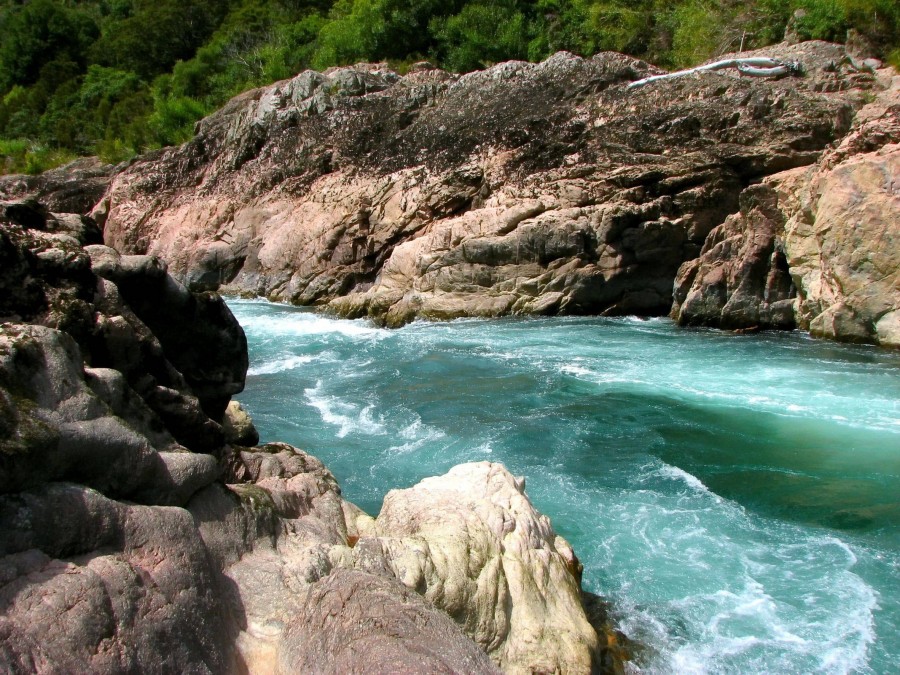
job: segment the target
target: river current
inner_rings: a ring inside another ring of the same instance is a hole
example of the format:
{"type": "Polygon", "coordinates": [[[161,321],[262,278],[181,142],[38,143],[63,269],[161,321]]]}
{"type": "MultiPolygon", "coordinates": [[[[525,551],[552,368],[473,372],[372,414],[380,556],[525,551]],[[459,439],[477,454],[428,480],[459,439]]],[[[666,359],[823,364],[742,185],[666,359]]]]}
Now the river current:
{"type": "Polygon", "coordinates": [[[620,629],[643,645],[634,664],[645,673],[889,673],[900,663],[900,354],[813,340],[799,332],[746,335],[679,328],[665,319],[607,318],[548,318],[417,322],[397,330],[378,329],[366,321],[339,321],[303,309],[257,301],[228,300],[248,336],[250,358],[246,390],[238,398],[251,413],[263,440],[286,440],[321,458],[339,479],[345,497],[375,515],[388,489],[406,487],[464,461],[496,460],[527,479],[528,496],[572,544],[584,565],[584,587],[611,600],[620,629]]]}

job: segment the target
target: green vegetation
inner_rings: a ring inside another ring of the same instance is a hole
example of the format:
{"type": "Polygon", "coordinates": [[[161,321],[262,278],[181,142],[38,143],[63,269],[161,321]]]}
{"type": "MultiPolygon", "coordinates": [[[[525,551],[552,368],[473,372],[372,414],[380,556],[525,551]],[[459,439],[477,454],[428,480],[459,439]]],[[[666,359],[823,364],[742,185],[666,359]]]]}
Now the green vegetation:
{"type": "Polygon", "coordinates": [[[510,59],[540,60],[561,49],[587,56],[603,50],[622,51],[670,68],[691,65],[725,52],[754,48],[779,41],[796,9],[805,13],[793,23],[802,37],[842,41],[850,28],[862,34],[888,62],[900,65],[900,4],[895,0],[461,0],[73,0],[0,0],[0,171],[36,173],[83,154],[98,154],[106,161],[120,161],[145,150],[185,141],[191,136],[195,122],[242,90],[293,76],[304,69],[386,59],[399,67],[424,58],[454,71],[467,71],[510,59]]]}

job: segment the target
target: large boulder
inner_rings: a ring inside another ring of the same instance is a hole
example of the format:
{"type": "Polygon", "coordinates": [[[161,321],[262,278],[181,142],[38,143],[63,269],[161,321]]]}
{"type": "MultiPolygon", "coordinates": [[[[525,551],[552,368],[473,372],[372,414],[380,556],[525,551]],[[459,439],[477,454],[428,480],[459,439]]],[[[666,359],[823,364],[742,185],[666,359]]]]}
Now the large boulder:
{"type": "Polygon", "coordinates": [[[234,453],[225,479],[238,481],[225,490],[215,485],[196,494],[189,506],[209,551],[226,578],[232,606],[239,607],[241,629],[236,641],[240,660],[250,672],[267,672],[368,670],[362,650],[348,645],[369,645],[375,671],[484,672],[493,670],[461,636],[465,635],[504,672],[590,672],[622,661],[607,658],[595,629],[587,620],[580,596],[580,566],[568,544],[554,532],[547,518],[537,512],[523,492],[524,482],[496,463],[465,464],[407,490],[390,492],[376,520],[342,499],[335,479],[318,460],[290,446],[276,443],[234,453]],[[421,659],[422,667],[415,667],[412,658],[421,659]],[[324,618],[326,632],[318,630],[324,618]]]}
{"type": "Polygon", "coordinates": [[[777,193],[768,185],[757,185],[749,188],[740,194],[740,212],[729,217],[709,234],[699,257],[682,265],[676,278],[672,314],[679,323],[687,325],[711,325],[732,329],[760,329],[773,328],[790,329],[795,327],[794,308],[795,292],[784,251],[783,234],[784,216],[778,208],[777,193]]]}
{"type": "Polygon", "coordinates": [[[117,175],[94,215],[105,222],[107,243],[124,253],[159,255],[187,288],[225,290],[304,304],[323,305],[346,316],[368,315],[393,326],[420,317],[552,313],[665,314],[671,310],[673,283],[681,264],[698,257],[709,232],[738,210],[741,190],[769,174],[813,164],[828,145],[846,135],[855,111],[876,84],[874,74],[853,64],[841,46],[814,42],[772,47],[742,56],[764,55],[798,63],[804,76],[765,81],[731,72],[702,73],[629,89],[629,83],[660,71],[639,60],[606,52],[587,60],[563,52],[538,65],[511,61],[463,77],[423,66],[402,77],[382,64],[364,64],[317,73],[308,71],[292,79],[243,94],[199,124],[197,137],[183,146],[146,156],[117,175]]]}
{"type": "Polygon", "coordinates": [[[797,309],[798,323],[817,336],[900,347],[900,166],[900,77],[889,68],[881,73],[884,88],[860,112],[849,135],[811,170],[786,174],[781,181],[772,178],[782,196],[788,218],[785,227],[785,253],[799,295],[797,309]]]}
{"type": "Polygon", "coordinates": [[[334,552],[341,564],[349,564],[370,572],[386,570],[452,616],[506,673],[552,672],[589,672],[600,660],[600,638],[585,616],[580,595],[580,565],[569,544],[555,533],[548,519],[536,511],[524,492],[524,479],[513,477],[502,465],[484,462],[456,466],[443,476],[426,479],[410,489],[390,491],[374,524],[361,523],[361,537],[351,550],[334,552]]]}

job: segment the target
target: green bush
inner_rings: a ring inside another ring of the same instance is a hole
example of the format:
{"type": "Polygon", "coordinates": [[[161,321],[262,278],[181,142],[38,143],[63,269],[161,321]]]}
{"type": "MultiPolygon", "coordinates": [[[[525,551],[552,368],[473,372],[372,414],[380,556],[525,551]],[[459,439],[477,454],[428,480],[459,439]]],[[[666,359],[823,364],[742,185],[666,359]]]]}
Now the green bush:
{"type": "Polygon", "coordinates": [[[36,144],[26,139],[0,139],[0,167],[3,173],[23,173],[35,175],[67,163],[75,159],[76,155],[64,149],[54,148],[36,144]]]}
{"type": "Polygon", "coordinates": [[[886,57],[887,63],[896,69],[900,71],[900,48],[894,48],[886,57]]]}
{"type": "Polygon", "coordinates": [[[683,67],[695,65],[727,51],[737,50],[740,45],[734,43],[734,37],[727,29],[727,20],[722,11],[713,3],[702,0],[691,0],[677,7],[672,16],[672,51],[670,60],[673,65],[683,67]]]}
{"type": "Polygon", "coordinates": [[[460,13],[450,17],[433,20],[429,29],[435,36],[440,60],[451,70],[465,72],[484,67],[504,60],[517,59],[527,59],[530,39],[525,16],[511,3],[505,5],[495,4],[468,4],[460,13]]]}
{"type": "Polygon", "coordinates": [[[590,25],[594,33],[598,50],[604,50],[632,53],[646,53],[652,30],[654,17],[652,3],[640,2],[632,3],[610,2],[599,2],[591,5],[588,14],[590,25]]]}
{"type": "Polygon", "coordinates": [[[174,145],[182,143],[190,139],[193,135],[194,126],[197,121],[210,112],[202,103],[192,98],[179,96],[158,98],[154,102],[154,109],[147,122],[151,135],[152,142],[158,146],[174,145]]]}

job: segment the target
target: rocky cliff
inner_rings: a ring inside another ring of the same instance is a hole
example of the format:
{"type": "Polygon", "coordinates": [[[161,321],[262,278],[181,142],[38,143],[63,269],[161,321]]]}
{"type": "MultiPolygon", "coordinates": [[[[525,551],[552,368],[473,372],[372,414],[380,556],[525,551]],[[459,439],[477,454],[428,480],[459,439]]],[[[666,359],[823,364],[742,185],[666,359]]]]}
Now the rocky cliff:
{"type": "MultiPolygon", "coordinates": [[[[403,77],[379,63],[300,74],[293,79],[243,94],[200,123],[194,141],[141,158],[116,176],[95,214],[105,225],[106,243],[123,252],[158,254],[190,289],[214,289],[323,306],[346,316],[370,316],[391,326],[414,319],[518,313],[674,314],[680,321],[740,328],[807,326],[825,336],[892,343],[873,327],[899,307],[891,281],[867,291],[879,301],[847,303],[844,288],[868,283],[855,268],[831,259],[852,254],[848,237],[830,242],[832,210],[812,194],[827,183],[857,180],[855,190],[878,195],[882,241],[896,236],[896,188],[856,179],[823,157],[857,130],[856,113],[895,85],[889,73],[851,59],[841,46],[810,42],[768,48],[755,53],[800,65],[796,75],[774,80],[743,77],[736,70],[701,73],[629,89],[631,81],[662,72],[643,62],[610,52],[586,60],[563,52],[540,64],[510,62],[460,77],[419,63],[403,77]],[[771,181],[772,176],[811,167],[800,179],[771,181]],[[838,281],[818,283],[837,265],[847,272],[838,281]],[[853,306],[854,321],[827,318],[845,314],[853,306]]],[[[844,151],[842,162],[899,141],[891,127],[844,151]]],[[[883,119],[897,121],[897,108],[882,107],[883,119]]],[[[880,248],[875,239],[860,236],[862,247],[880,248]]]]}
{"type": "Polygon", "coordinates": [[[698,259],[683,264],[676,279],[673,314],[684,323],[740,328],[799,326],[818,336],[854,342],[871,342],[900,348],[900,78],[892,69],[878,72],[878,82],[855,117],[849,133],[826,150],[815,164],[770,175],[740,194],[740,210],[711,232],[698,259]]]}
{"type": "Polygon", "coordinates": [[[388,496],[381,514],[373,519],[344,499],[332,474],[316,458],[283,443],[246,447],[258,440],[245,414],[229,398],[242,389],[248,361],[244,333],[217,294],[189,292],[155,256],[123,255],[101,244],[99,227],[85,216],[51,213],[38,202],[0,203],[0,671],[13,673],[126,672],[286,673],[291,672],[586,672],[617,663],[582,608],[578,559],[524,495],[524,482],[494,463],[470,464],[388,496]]]}

